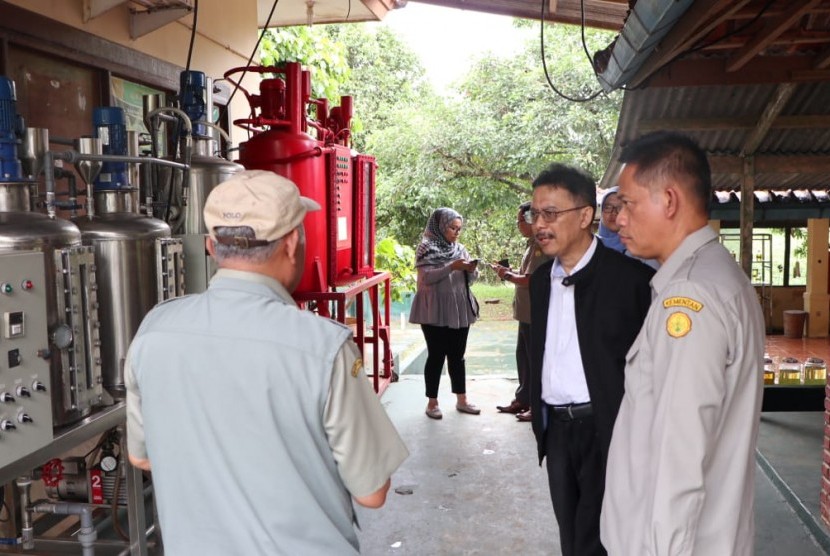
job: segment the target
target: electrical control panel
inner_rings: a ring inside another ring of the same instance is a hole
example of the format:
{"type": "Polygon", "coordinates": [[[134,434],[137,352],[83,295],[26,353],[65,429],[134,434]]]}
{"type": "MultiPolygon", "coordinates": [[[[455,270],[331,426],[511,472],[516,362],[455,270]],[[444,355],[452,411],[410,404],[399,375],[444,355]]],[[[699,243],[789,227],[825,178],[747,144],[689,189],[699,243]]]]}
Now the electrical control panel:
{"type": "Polygon", "coordinates": [[[14,251],[0,254],[0,364],[0,467],[7,465],[49,444],[53,439],[52,410],[47,323],[47,295],[54,294],[48,291],[43,252],[14,251]]]}

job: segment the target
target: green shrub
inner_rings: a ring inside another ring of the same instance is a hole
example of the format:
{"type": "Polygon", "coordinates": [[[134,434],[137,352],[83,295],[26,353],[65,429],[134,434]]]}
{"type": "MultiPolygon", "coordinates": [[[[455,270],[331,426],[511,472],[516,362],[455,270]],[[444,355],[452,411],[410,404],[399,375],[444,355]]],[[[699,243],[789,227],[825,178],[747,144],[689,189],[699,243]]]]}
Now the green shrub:
{"type": "Polygon", "coordinates": [[[415,292],[417,281],[417,275],[414,269],[415,251],[411,247],[399,244],[395,238],[387,237],[376,244],[375,253],[375,269],[388,271],[392,275],[391,284],[391,295],[392,301],[401,301],[405,292],[415,292]]]}

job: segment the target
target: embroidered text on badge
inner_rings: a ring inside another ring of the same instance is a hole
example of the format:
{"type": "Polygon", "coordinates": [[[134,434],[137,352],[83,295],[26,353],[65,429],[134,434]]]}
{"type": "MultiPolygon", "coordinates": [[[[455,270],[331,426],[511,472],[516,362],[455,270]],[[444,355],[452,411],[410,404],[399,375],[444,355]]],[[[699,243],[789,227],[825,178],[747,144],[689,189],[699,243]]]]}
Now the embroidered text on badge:
{"type": "Polygon", "coordinates": [[[687,308],[698,313],[703,308],[703,304],[697,301],[687,297],[672,297],[664,300],[663,303],[664,308],[675,307],[682,307],[687,308]]]}

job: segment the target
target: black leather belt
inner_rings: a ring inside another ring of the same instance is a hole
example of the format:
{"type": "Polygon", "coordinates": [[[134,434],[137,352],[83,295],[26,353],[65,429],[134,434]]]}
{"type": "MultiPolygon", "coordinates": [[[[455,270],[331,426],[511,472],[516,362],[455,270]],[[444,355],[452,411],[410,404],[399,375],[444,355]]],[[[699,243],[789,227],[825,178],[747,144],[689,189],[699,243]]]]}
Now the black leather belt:
{"type": "Polygon", "coordinates": [[[569,421],[577,419],[582,419],[593,415],[592,406],[590,402],[586,403],[562,405],[548,405],[549,410],[549,414],[552,420],[563,421],[569,421]]]}

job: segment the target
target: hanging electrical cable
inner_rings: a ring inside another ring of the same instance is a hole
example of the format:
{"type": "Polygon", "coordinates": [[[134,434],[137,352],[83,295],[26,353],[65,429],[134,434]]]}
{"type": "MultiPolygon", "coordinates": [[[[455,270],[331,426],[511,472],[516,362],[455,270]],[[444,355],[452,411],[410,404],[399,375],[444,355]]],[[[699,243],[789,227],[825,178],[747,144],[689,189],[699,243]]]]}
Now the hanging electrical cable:
{"type": "Polygon", "coordinates": [[[579,98],[570,96],[558,90],[551,80],[546,63],[545,42],[544,38],[545,22],[545,18],[547,2],[546,0],[542,0],[541,5],[542,5],[540,21],[540,35],[541,57],[545,77],[550,87],[557,95],[566,100],[573,102],[588,102],[592,100],[602,93],[602,88],[587,97],[579,98]]]}
{"type": "Polygon", "coordinates": [[[193,21],[189,45],[187,58],[185,71],[189,74],[191,63],[192,55],[194,47],[199,9],[199,0],[195,0],[194,5],[194,10],[193,21]]]}
{"type": "Polygon", "coordinates": [[[239,79],[236,82],[234,88],[229,97],[227,103],[223,108],[217,122],[222,120],[230,104],[247,72],[247,68],[251,65],[252,60],[255,55],[264,36],[267,31],[274,13],[279,2],[279,0],[275,0],[258,39],[245,65],[246,67],[239,79]]]}
{"type": "Polygon", "coordinates": [[[584,0],[580,0],[581,20],[581,41],[583,50],[596,76],[596,68],[593,61],[593,58],[590,54],[587,47],[585,35],[586,25],[584,0]]]}

